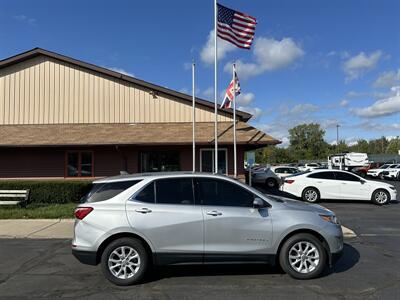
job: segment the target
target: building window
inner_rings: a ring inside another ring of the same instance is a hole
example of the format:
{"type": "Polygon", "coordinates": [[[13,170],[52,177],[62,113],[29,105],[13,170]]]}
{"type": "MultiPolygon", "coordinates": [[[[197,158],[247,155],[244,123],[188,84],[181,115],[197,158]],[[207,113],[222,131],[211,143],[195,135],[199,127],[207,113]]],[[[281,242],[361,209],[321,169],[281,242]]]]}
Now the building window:
{"type": "Polygon", "coordinates": [[[66,151],[66,156],[65,177],[94,177],[93,151],[66,151]]]}
{"type": "Polygon", "coordinates": [[[179,151],[148,151],[140,153],[140,172],[159,172],[176,171],[180,171],[180,155],[179,151]]]}
{"type": "MultiPolygon", "coordinates": [[[[214,149],[200,149],[200,171],[203,172],[214,173],[215,167],[214,159],[215,161],[214,149]]],[[[219,149],[218,152],[218,173],[223,174],[227,174],[228,169],[227,154],[227,149],[219,149]]]]}

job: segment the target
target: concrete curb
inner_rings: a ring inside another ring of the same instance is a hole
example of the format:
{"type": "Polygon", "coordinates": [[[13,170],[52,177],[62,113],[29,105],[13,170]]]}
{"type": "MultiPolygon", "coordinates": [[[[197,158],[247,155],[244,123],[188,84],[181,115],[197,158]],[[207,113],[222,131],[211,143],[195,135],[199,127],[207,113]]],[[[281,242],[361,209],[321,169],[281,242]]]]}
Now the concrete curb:
{"type": "Polygon", "coordinates": [[[341,226],[344,238],[352,238],[357,237],[356,233],[352,230],[344,226],[341,226]]]}

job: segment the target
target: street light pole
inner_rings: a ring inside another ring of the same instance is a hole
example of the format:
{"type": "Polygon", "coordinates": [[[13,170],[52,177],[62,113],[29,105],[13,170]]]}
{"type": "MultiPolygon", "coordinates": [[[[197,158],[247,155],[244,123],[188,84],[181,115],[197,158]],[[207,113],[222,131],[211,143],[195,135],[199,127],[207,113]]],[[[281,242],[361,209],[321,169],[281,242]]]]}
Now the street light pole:
{"type": "Polygon", "coordinates": [[[339,129],[340,125],[338,124],[336,125],[337,133],[337,148],[339,145],[339,129]]]}

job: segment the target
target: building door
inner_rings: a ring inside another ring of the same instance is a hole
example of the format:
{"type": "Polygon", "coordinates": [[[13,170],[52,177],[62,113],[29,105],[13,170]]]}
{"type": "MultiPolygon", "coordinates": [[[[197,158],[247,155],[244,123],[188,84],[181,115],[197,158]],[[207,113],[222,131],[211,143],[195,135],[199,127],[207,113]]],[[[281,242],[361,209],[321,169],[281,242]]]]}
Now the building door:
{"type": "MultiPolygon", "coordinates": [[[[200,171],[203,172],[214,173],[215,167],[214,159],[215,161],[214,149],[200,149],[200,171]]],[[[227,158],[227,149],[219,149],[218,152],[218,173],[225,174],[227,174],[228,167],[227,158]]]]}

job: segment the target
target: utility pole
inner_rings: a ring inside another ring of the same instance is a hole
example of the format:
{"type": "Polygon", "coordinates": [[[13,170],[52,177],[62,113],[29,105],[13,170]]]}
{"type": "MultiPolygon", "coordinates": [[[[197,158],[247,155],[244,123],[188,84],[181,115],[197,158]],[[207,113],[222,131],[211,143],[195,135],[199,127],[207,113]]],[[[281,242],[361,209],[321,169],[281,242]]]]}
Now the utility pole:
{"type": "Polygon", "coordinates": [[[337,143],[337,149],[339,146],[339,130],[340,124],[337,124],[336,127],[337,131],[336,129],[337,133],[336,131],[337,135],[337,139],[336,137],[337,143]]]}

